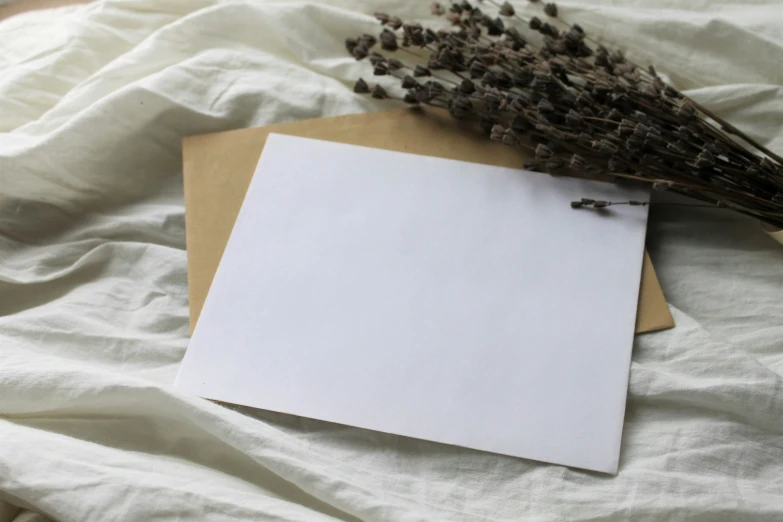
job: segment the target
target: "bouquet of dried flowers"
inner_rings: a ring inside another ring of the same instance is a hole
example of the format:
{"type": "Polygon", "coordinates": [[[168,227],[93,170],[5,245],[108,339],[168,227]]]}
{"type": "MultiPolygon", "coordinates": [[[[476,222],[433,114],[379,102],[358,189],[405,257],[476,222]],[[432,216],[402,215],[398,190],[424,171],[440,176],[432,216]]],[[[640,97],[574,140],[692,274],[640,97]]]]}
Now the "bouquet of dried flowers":
{"type": "MultiPolygon", "coordinates": [[[[511,146],[530,150],[534,159],[525,163],[526,169],[561,174],[567,171],[582,176],[649,184],[655,189],[685,194],[709,206],[732,209],[783,229],[783,159],[663,81],[652,65],[644,68],[626,58],[622,51],[592,42],[578,24],[567,26],[559,21],[557,5],[549,2],[542,7],[546,19],[521,17],[510,2],[479,1],[488,12],[465,0],[446,7],[435,1],[431,12],[446,18],[453,28],[435,30],[383,13],[375,13],[383,28],[378,37],[367,34],[346,40],[346,49],[358,60],[368,59],[376,76],[395,77],[404,93],[396,97],[392,88],[358,79],[353,90],[379,99],[401,98],[404,102],[445,108],[454,118],[474,118],[490,138],[511,146]]],[[[645,204],[637,202],[614,202],[586,200],[572,202],[574,208],[603,208],[615,204],[645,204]]]]}

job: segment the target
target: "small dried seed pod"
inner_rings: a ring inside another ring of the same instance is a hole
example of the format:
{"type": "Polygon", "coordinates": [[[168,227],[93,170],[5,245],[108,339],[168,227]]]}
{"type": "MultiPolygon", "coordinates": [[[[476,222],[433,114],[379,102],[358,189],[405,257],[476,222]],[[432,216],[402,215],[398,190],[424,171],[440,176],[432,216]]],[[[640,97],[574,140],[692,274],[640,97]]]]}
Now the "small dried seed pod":
{"type": "Polygon", "coordinates": [[[546,114],[554,112],[555,109],[552,103],[545,99],[543,99],[538,103],[537,108],[541,113],[546,114]]]}
{"type": "Polygon", "coordinates": [[[571,108],[566,115],[565,119],[567,124],[574,126],[580,125],[584,123],[584,119],[583,116],[572,109],[571,108]]]}
{"type": "Polygon", "coordinates": [[[427,68],[424,67],[420,65],[416,65],[414,69],[413,74],[414,77],[418,77],[431,76],[431,71],[427,68]]]}
{"type": "Polygon", "coordinates": [[[386,90],[380,85],[375,85],[372,90],[372,92],[371,96],[374,98],[379,99],[383,99],[388,98],[388,94],[386,90]]]}
{"type": "Polygon", "coordinates": [[[490,137],[491,139],[497,141],[502,141],[506,129],[502,125],[496,124],[491,128],[490,137]]]}
{"type": "Polygon", "coordinates": [[[609,141],[607,140],[601,140],[598,144],[598,148],[600,152],[608,154],[614,154],[618,152],[618,147],[609,141]]]}
{"type": "Polygon", "coordinates": [[[361,60],[368,56],[370,50],[366,46],[360,43],[355,47],[351,53],[356,60],[361,60]]]}
{"type": "Polygon", "coordinates": [[[410,92],[409,92],[404,95],[403,100],[405,102],[411,104],[419,104],[419,101],[416,95],[410,92]]]}
{"type": "Polygon", "coordinates": [[[420,87],[420,85],[413,77],[409,75],[405,75],[401,83],[401,86],[405,89],[411,89],[420,87]]]}
{"type": "Polygon", "coordinates": [[[539,30],[542,26],[542,22],[539,18],[534,16],[530,19],[529,23],[529,27],[534,30],[539,30]]]}
{"type": "Polygon", "coordinates": [[[369,93],[370,91],[369,86],[366,82],[366,81],[361,78],[359,78],[354,85],[353,91],[356,93],[362,94],[369,93]]]}
{"type": "Polygon", "coordinates": [[[535,150],[535,155],[537,160],[545,160],[553,157],[553,151],[549,147],[543,144],[539,144],[535,150]]]}
{"type": "Polygon", "coordinates": [[[507,1],[506,0],[499,8],[499,13],[500,15],[509,17],[514,16],[515,12],[514,7],[507,1]]]}
{"type": "Polygon", "coordinates": [[[463,94],[469,95],[475,92],[476,90],[474,83],[468,79],[464,79],[457,88],[457,91],[463,94]]]}
{"type": "Polygon", "coordinates": [[[396,51],[398,49],[397,36],[394,32],[388,29],[384,29],[380,35],[381,49],[392,52],[396,51]]]}
{"type": "Polygon", "coordinates": [[[462,96],[456,96],[448,102],[450,114],[456,118],[462,118],[470,115],[473,111],[473,106],[469,98],[462,96]]]}
{"type": "Polygon", "coordinates": [[[569,163],[569,168],[576,170],[580,170],[584,168],[585,162],[583,158],[577,154],[573,154],[569,163]]]}

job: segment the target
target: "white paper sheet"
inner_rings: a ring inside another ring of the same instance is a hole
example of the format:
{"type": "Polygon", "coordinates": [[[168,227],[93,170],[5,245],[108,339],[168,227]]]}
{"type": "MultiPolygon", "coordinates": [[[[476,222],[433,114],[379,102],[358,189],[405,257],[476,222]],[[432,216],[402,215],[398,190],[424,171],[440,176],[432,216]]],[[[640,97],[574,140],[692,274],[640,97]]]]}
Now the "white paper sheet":
{"type": "Polygon", "coordinates": [[[646,199],[644,191],[507,169],[273,134],[267,143],[177,379],[178,386],[208,398],[499,453],[608,472],[617,470],[647,215],[646,207],[614,206],[610,212],[571,209],[569,202],[584,197],[613,200],[646,199]]]}

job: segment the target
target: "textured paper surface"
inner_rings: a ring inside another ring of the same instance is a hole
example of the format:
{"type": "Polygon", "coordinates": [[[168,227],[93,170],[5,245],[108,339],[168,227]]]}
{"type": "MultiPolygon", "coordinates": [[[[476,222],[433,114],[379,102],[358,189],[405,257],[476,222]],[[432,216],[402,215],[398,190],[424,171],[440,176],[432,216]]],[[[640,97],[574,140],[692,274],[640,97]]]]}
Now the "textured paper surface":
{"type": "MultiPolygon", "coordinates": [[[[189,137],[183,140],[183,170],[185,193],[189,291],[191,330],[194,328],[266,139],[270,132],[322,139],[339,142],[506,167],[519,167],[525,158],[521,151],[503,146],[459,125],[447,114],[436,111],[423,111],[402,109],[307,120],[189,137]]],[[[649,256],[644,257],[636,329],[637,333],[652,331],[673,327],[674,323],[649,256]]]]}
{"type": "Polygon", "coordinates": [[[268,139],[177,378],[177,386],[207,398],[515,456],[612,473],[617,470],[645,238],[647,207],[620,206],[608,212],[575,212],[568,203],[582,196],[608,200],[647,199],[646,191],[602,183],[317,140],[273,134],[268,139]]]}

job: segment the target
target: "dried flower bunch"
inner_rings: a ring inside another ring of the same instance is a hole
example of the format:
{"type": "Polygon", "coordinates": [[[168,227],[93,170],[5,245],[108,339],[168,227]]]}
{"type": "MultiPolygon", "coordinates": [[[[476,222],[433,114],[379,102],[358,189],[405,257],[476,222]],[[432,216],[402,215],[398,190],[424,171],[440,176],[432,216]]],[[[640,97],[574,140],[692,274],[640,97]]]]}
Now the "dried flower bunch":
{"type": "MultiPolygon", "coordinates": [[[[432,12],[447,19],[453,30],[435,30],[382,13],[375,14],[383,27],[378,37],[367,34],[346,40],[346,49],[358,60],[368,59],[376,76],[396,77],[404,94],[395,97],[392,86],[372,85],[360,78],[353,89],[379,99],[400,98],[408,103],[446,108],[454,118],[474,118],[493,140],[532,151],[535,159],[525,164],[528,169],[558,174],[568,172],[589,177],[608,174],[610,180],[652,184],[653,188],[685,194],[712,206],[730,208],[783,228],[783,160],[662,80],[652,65],[644,69],[625,57],[623,51],[592,43],[579,25],[567,26],[559,21],[557,5],[547,2],[542,8],[547,20],[521,17],[510,3],[490,2],[491,15],[466,0],[446,7],[436,2],[432,4],[432,12]]],[[[571,204],[576,208],[604,208],[614,203],[587,199],[571,204]]]]}

